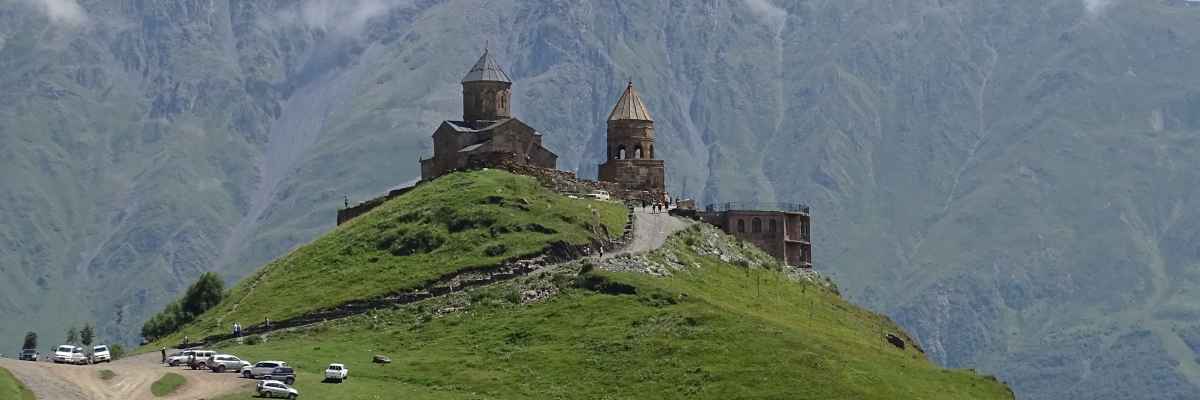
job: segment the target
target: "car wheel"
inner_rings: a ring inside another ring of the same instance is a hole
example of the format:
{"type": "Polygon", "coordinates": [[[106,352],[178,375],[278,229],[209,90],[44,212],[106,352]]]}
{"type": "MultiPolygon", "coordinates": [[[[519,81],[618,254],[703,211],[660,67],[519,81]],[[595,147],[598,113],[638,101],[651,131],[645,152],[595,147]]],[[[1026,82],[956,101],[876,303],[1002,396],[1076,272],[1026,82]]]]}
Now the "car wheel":
{"type": "Polygon", "coordinates": [[[294,384],[294,378],[290,378],[290,377],[285,380],[285,382],[288,386],[289,384],[289,386],[294,384]]]}
{"type": "Polygon", "coordinates": [[[218,365],[216,368],[216,372],[219,373],[223,373],[226,371],[226,367],[223,365],[218,365]]]}
{"type": "Polygon", "coordinates": [[[249,371],[243,371],[242,374],[243,378],[250,379],[252,378],[251,372],[249,371]]]}
{"type": "Polygon", "coordinates": [[[294,394],[289,394],[288,397],[288,399],[292,400],[296,399],[297,396],[294,394]]]}

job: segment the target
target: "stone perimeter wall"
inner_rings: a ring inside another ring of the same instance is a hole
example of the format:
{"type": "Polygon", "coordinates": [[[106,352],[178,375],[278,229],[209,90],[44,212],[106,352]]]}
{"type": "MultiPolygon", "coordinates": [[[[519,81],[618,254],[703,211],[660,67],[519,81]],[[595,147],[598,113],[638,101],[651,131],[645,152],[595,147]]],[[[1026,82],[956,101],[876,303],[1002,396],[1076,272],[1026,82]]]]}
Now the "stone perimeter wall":
{"type": "MultiPolygon", "coordinates": [[[[531,165],[516,159],[517,153],[487,153],[472,158],[468,167],[461,170],[475,170],[487,168],[495,168],[534,178],[543,186],[558,193],[565,194],[576,194],[585,196],[597,191],[607,191],[613,199],[629,202],[642,202],[651,203],[663,200],[665,192],[657,191],[628,190],[622,185],[617,183],[579,179],[574,173],[531,165]]],[[[337,211],[337,225],[341,225],[358,217],[383,204],[387,201],[410,191],[427,181],[421,181],[413,186],[392,191],[384,195],[337,211]]]]}

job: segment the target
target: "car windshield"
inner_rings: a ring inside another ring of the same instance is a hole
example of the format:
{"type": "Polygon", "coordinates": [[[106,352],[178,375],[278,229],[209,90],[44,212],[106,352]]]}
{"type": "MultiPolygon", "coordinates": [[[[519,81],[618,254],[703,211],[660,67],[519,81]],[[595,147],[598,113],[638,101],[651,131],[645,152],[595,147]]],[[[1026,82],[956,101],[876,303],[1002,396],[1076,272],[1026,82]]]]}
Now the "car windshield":
{"type": "Polygon", "coordinates": [[[28,350],[28,349],[23,351],[23,354],[32,354],[36,353],[36,350],[28,350]]]}
{"type": "Polygon", "coordinates": [[[73,348],[69,346],[60,346],[57,351],[60,352],[68,352],[66,353],[72,352],[73,348]]]}
{"type": "Polygon", "coordinates": [[[330,366],[329,369],[332,370],[340,370],[343,368],[339,366],[330,366]]]}
{"type": "Polygon", "coordinates": [[[108,351],[107,347],[103,346],[96,346],[95,348],[94,346],[94,351],[99,352],[104,352],[108,351]]]}
{"type": "Polygon", "coordinates": [[[73,353],[81,353],[82,351],[83,350],[79,348],[75,348],[74,350],[73,348],[73,353]]]}

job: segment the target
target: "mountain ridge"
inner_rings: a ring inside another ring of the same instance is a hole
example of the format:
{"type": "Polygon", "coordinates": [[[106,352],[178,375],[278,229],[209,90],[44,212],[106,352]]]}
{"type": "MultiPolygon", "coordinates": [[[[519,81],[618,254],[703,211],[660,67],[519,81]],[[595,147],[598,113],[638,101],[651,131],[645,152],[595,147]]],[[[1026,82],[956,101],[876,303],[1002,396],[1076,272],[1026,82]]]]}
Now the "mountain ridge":
{"type": "Polygon", "coordinates": [[[1188,363],[1172,363],[1171,353],[1200,350],[1195,314],[1194,236],[1196,134],[1200,86],[1194,74],[1198,11],[1169,1],[1119,1],[1091,10],[1079,0],[1019,0],[1002,4],[934,3],[913,0],[675,3],[456,1],[347,2],[346,9],[323,10],[309,2],[78,2],[81,18],[47,16],[33,1],[0,1],[0,177],[6,190],[0,200],[0,315],[17,323],[0,327],[0,335],[14,338],[31,328],[51,337],[68,323],[95,318],[104,337],[130,338],[137,323],[171,299],[203,270],[216,269],[232,280],[328,230],[344,195],[363,200],[417,176],[417,158],[426,153],[434,123],[458,114],[457,82],[488,41],[514,80],[514,112],[546,134],[547,145],[562,156],[560,168],[588,177],[602,158],[603,120],[626,80],[633,78],[655,118],[671,191],[709,203],[721,201],[805,201],[814,206],[816,267],[839,280],[851,300],[890,315],[914,334],[940,363],[998,373],[1024,398],[1122,398],[1153,390],[1163,398],[1184,398],[1198,390],[1188,363]],[[285,116],[285,102],[319,98],[324,124],[304,153],[294,156],[268,181],[260,165],[271,148],[271,127],[305,126],[303,115],[285,116]],[[309,88],[335,85],[355,95],[342,103],[309,88]]]}

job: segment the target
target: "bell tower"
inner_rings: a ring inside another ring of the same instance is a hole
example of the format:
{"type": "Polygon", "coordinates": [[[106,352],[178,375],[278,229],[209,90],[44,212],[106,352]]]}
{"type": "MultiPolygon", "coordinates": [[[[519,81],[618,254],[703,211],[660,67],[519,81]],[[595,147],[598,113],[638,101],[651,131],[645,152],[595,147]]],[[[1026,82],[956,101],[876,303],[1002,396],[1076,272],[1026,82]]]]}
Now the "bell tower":
{"type": "Polygon", "coordinates": [[[511,91],[512,81],[491,55],[487,48],[472,68],[462,80],[463,92],[463,121],[492,121],[511,118],[511,91]]]}
{"type": "Polygon", "coordinates": [[[632,82],[629,82],[624,92],[611,112],[607,122],[607,161],[599,166],[599,180],[620,183],[628,189],[660,192],[665,191],[665,166],[663,161],[656,159],[654,122],[632,82]]]}

